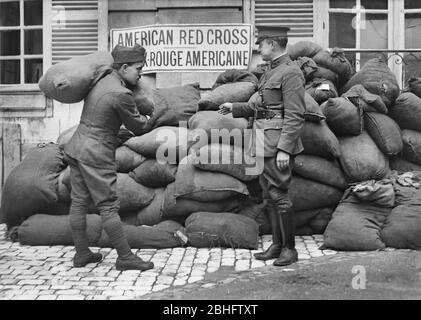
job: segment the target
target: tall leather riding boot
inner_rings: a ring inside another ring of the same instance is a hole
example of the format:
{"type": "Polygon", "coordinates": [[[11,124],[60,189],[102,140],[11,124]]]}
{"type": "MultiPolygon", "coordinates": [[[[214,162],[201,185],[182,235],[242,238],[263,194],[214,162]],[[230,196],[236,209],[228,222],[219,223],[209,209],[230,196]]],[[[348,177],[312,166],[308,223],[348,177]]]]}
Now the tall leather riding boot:
{"type": "Polygon", "coordinates": [[[266,251],[257,253],[254,254],[254,257],[259,260],[268,260],[277,258],[280,254],[283,246],[281,233],[281,229],[278,210],[276,203],[272,200],[268,200],[268,203],[266,208],[266,212],[268,216],[272,231],[272,243],[266,251]]]}
{"type": "Polygon", "coordinates": [[[295,231],[294,216],[294,212],[292,208],[288,208],[281,213],[280,218],[281,231],[283,238],[283,247],[281,252],[278,258],[274,262],[274,266],[284,266],[289,265],[297,261],[298,261],[298,254],[295,248],[295,231]]]}

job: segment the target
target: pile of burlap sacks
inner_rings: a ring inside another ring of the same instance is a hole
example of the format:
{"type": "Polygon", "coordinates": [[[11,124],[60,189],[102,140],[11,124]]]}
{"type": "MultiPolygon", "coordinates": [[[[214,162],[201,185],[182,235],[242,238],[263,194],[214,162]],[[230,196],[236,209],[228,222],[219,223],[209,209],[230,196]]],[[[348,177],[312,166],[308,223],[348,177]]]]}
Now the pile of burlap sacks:
{"type": "MultiPolygon", "coordinates": [[[[300,42],[288,48],[290,56],[302,70],[306,80],[306,120],[302,134],[304,152],[295,158],[290,193],[295,212],[296,234],[325,234],[325,247],[343,250],[370,250],[382,248],[386,245],[401,248],[421,248],[421,221],[417,176],[398,176],[394,169],[400,173],[417,170],[421,164],[421,132],[421,121],[417,108],[421,108],[421,99],[414,94],[420,91],[415,79],[409,92],[401,93],[395,77],[381,58],[370,59],[357,74],[341,50],[335,49],[330,52],[311,42],[300,42]]],[[[271,233],[264,211],[266,203],[259,200],[258,175],[247,174],[246,170],[254,162],[235,141],[235,135],[227,139],[212,140],[212,129],[235,131],[242,138],[249,125],[249,120],[217,113],[220,103],[256,101],[258,78],[266,66],[260,66],[254,73],[230,69],[219,76],[211,91],[201,93],[197,84],[153,90],[140,86],[133,91],[140,113],[148,114],[153,109],[151,132],[137,137],[122,127],[119,133],[119,145],[116,152],[118,193],[121,203],[120,213],[129,242],[133,248],[164,248],[188,245],[199,247],[217,246],[256,249],[259,235],[271,233]],[[164,156],[174,160],[169,163],[156,161],[165,149],[164,156]],[[203,131],[209,140],[200,146],[197,141],[203,131]],[[230,163],[220,163],[223,152],[230,154],[230,163]],[[194,161],[194,156],[199,153],[206,161],[194,161]],[[233,163],[237,156],[243,156],[243,163],[233,163]]],[[[31,151],[8,178],[3,189],[2,213],[6,220],[11,238],[30,245],[71,245],[72,241],[67,217],[70,204],[69,169],[58,146],[67,142],[76,128],[71,128],[60,136],[56,144],[43,145],[31,151]]],[[[111,246],[101,226],[101,220],[92,205],[88,219],[88,229],[91,245],[111,246]]],[[[40,86],[47,94],[60,101],[65,85],[41,80],[40,86]]],[[[92,86],[100,75],[110,71],[102,66],[96,66],[88,86],[92,86]]],[[[72,97],[74,91],[67,91],[69,103],[79,101],[83,96],[72,97]]],[[[60,74],[69,74],[73,67],[60,74]]]]}

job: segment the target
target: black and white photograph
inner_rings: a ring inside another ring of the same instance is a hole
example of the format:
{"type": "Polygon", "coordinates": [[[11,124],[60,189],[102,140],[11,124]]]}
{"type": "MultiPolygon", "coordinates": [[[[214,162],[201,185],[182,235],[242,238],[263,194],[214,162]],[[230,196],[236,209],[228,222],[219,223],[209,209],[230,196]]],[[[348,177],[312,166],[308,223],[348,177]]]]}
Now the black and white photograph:
{"type": "Polygon", "coordinates": [[[155,319],[197,319],[264,318],[284,315],[286,309],[302,312],[295,307],[276,305],[276,301],[307,300],[421,300],[421,0],[0,0],[0,301],[116,300],[135,301],[155,319]]]}

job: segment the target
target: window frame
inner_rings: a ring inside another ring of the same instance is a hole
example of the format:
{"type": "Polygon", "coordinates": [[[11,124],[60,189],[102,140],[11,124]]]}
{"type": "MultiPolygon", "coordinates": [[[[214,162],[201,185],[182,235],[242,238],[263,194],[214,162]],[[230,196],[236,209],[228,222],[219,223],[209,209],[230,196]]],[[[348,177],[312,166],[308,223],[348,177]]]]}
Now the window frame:
{"type": "Polygon", "coordinates": [[[52,21],[51,0],[43,0],[42,26],[24,26],[24,8],[23,6],[24,0],[15,0],[20,2],[20,26],[4,27],[0,26],[0,30],[20,30],[21,37],[20,42],[21,50],[20,55],[12,56],[2,56],[0,60],[13,59],[19,59],[20,63],[20,77],[21,83],[17,84],[0,84],[0,94],[11,92],[32,92],[37,93],[41,92],[37,83],[24,83],[25,77],[25,71],[24,66],[25,62],[25,58],[41,58],[43,61],[43,73],[51,64],[51,27],[52,21]],[[39,30],[42,29],[43,41],[43,54],[29,55],[24,54],[24,34],[25,30],[39,30]]]}
{"type": "MultiPolygon", "coordinates": [[[[361,50],[361,36],[362,14],[383,14],[387,15],[387,23],[388,27],[387,34],[387,49],[378,49],[381,50],[392,50],[394,44],[393,31],[393,27],[391,27],[393,19],[393,6],[394,8],[393,0],[387,0],[388,5],[388,9],[362,9],[361,0],[356,0],[356,8],[330,8],[329,0],[327,0],[327,4],[328,8],[327,13],[327,43],[329,48],[329,32],[330,24],[329,17],[330,13],[348,13],[355,14],[356,20],[355,34],[356,36],[355,43],[356,41],[356,48],[344,48],[343,47],[344,51],[351,50],[361,50]]],[[[361,52],[356,52],[356,71],[360,71],[361,52]]]]}

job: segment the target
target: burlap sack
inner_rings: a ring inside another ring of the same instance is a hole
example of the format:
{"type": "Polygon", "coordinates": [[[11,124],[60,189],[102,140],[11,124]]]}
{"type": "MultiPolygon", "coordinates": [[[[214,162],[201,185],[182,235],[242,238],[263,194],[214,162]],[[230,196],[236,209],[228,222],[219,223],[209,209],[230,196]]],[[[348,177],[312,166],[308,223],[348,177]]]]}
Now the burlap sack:
{"type": "Polygon", "coordinates": [[[354,75],[341,89],[341,93],[345,93],[353,86],[357,84],[363,85],[365,89],[372,93],[380,96],[387,107],[390,108],[394,105],[395,101],[399,94],[400,90],[397,80],[393,72],[389,69],[387,64],[383,58],[373,58],[365,63],[361,70],[354,75]]]}
{"type": "Polygon", "coordinates": [[[318,156],[329,159],[338,158],[341,154],[339,142],[337,138],[329,128],[326,123],[326,121],[322,121],[319,123],[305,122],[301,135],[301,139],[304,147],[303,153],[306,154],[318,156]]]}
{"type": "Polygon", "coordinates": [[[342,190],[346,189],[348,184],[346,180],[343,172],[339,165],[336,161],[327,160],[327,159],[315,156],[309,155],[297,155],[294,160],[292,169],[294,173],[304,178],[316,181],[325,184],[329,185],[342,190]]]}
{"type": "Polygon", "coordinates": [[[47,144],[40,144],[36,147],[30,150],[25,157],[11,172],[3,185],[2,192],[0,214],[0,221],[6,222],[8,228],[18,225],[24,220],[34,214],[42,212],[43,209],[58,202],[59,197],[58,192],[58,178],[60,174],[66,166],[64,159],[64,155],[57,144],[51,143],[47,144]]]}
{"type": "Polygon", "coordinates": [[[78,56],[51,66],[44,74],[39,81],[39,87],[46,95],[62,103],[76,103],[84,99],[92,87],[103,77],[112,71],[113,58],[109,52],[96,52],[82,56],[78,56]]]}
{"type": "Polygon", "coordinates": [[[389,116],[394,119],[401,129],[408,129],[415,130],[421,132],[421,99],[414,94],[410,92],[404,92],[396,99],[396,103],[390,110],[389,116]]]}
{"type": "Polygon", "coordinates": [[[394,120],[384,114],[378,113],[369,112],[364,114],[364,125],[365,129],[370,136],[382,152],[387,155],[395,155],[402,151],[403,147],[403,143],[401,130],[394,120]]]}
{"type": "Polygon", "coordinates": [[[127,173],[139,166],[139,165],[145,161],[147,161],[145,157],[126,146],[121,146],[116,149],[116,158],[117,172],[126,173],[127,173]]]}
{"type": "Polygon", "coordinates": [[[343,170],[348,181],[357,182],[374,179],[384,179],[390,172],[388,164],[388,160],[385,156],[379,149],[367,133],[364,130],[361,135],[357,136],[340,138],[341,155],[339,159],[343,170]]]}
{"type": "Polygon", "coordinates": [[[343,191],[331,186],[297,176],[293,176],[289,190],[289,196],[293,206],[294,210],[299,211],[318,208],[331,207],[335,207],[339,202],[343,194],[343,191]]]}
{"type": "Polygon", "coordinates": [[[222,213],[202,212],[195,212],[186,219],[186,234],[189,240],[189,244],[194,247],[223,247],[234,248],[257,249],[258,243],[258,225],[255,220],[245,216],[237,214],[221,212],[222,213]]]}
{"type": "Polygon", "coordinates": [[[380,237],[380,231],[392,209],[385,207],[380,207],[373,205],[368,202],[361,202],[351,195],[351,196],[341,201],[341,202],[335,210],[329,223],[324,233],[324,243],[323,248],[329,248],[337,250],[350,251],[367,251],[384,249],[385,245],[380,237]]]}

